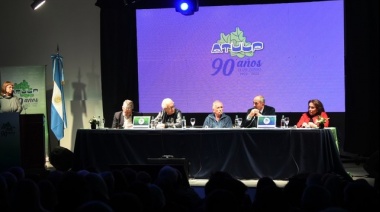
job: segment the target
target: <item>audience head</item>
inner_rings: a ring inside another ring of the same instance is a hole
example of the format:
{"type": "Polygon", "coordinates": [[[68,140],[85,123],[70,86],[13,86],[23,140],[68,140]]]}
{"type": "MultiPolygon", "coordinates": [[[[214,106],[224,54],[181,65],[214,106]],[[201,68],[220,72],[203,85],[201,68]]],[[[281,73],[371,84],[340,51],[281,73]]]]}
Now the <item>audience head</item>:
{"type": "Polygon", "coordinates": [[[205,192],[206,196],[216,189],[224,189],[232,192],[239,199],[243,198],[244,195],[248,188],[245,184],[231,176],[230,174],[226,172],[219,171],[212,174],[209,179],[205,186],[205,192]]]}
{"type": "Polygon", "coordinates": [[[104,181],[107,186],[107,190],[108,190],[109,197],[112,197],[110,196],[114,193],[115,179],[113,173],[110,171],[104,171],[106,172],[101,172],[100,175],[104,181]]]}
{"type": "Polygon", "coordinates": [[[136,180],[137,176],[137,171],[129,167],[125,167],[121,169],[121,171],[125,177],[125,178],[129,184],[133,183],[136,180]]]}
{"type": "Polygon", "coordinates": [[[98,200],[107,202],[109,200],[109,196],[108,189],[107,185],[103,179],[100,175],[100,174],[95,173],[91,172],[84,176],[84,177],[92,196],[92,200],[98,200]]]}
{"type": "Polygon", "coordinates": [[[176,170],[176,169],[170,166],[166,165],[167,166],[162,167],[159,172],[156,181],[156,183],[159,185],[163,184],[168,185],[177,185],[179,178],[179,174],[176,170]]]}
{"type": "Polygon", "coordinates": [[[73,211],[81,205],[86,202],[91,200],[92,196],[91,191],[88,184],[85,179],[84,176],[80,175],[72,171],[68,171],[63,174],[61,181],[57,187],[57,196],[58,198],[57,211],[73,211]]]}
{"type": "Polygon", "coordinates": [[[52,182],[50,180],[46,179],[41,179],[43,180],[38,181],[37,185],[38,185],[40,192],[40,197],[41,205],[46,209],[50,211],[54,211],[55,208],[58,203],[58,200],[56,188],[52,182]]]}
{"type": "Polygon", "coordinates": [[[139,212],[143,212],[144,207],[142,202],[139,197],[135,194],[128,192],[119,192],[112,195],[112,196],[110,200],[110,205],[115,212],[130,211],[139,212]]]}
{"type": "Polygon", "coordinates": [[[128,117],[131,116],[132,112],[134,108],[134,104],[132,100],[127,99],[127,100],[124,101],[122,107],[123,115],[128,117]]]}
{"type": "Polygon", "coordinates": [[[162,109],[168,114],[166,115],[171,115],[175,113],[175,107],[174,102],[173,100],[169,98],[165,98],[162,102],[161,107],[162,105],[162,109]]]}
{"type": "Polygon", "coordinates": [[[151,211],[154,209],[152,203],[152,197],[151,192],[147,184],[144,183],[140,181],[135,181],[129,186],[128,191],[129,192],[134,194],[140,199],[143,206],[144,211],[151,211]]]}
{"type": "Polygon", "coordinates": [[[155,184],[153,183],[149,184],[148,183],[148,187],[150,191],[152,199],[152,207],[160,209],[164,207],[166,203],[166,200],[163,192],[161,188],[155,184]]]}
{"type": "Polygon", "coordinates": [[[326,112],[325,111],[324,107],[321,101],[317,99],[313,99],[308,101],[308,112],[310,116],[320,115],[322,112],[326,112]]]}
{"type": "Polygon", "coordinates": [[[257,95],[259,96],[255,96],[253,100],[253,104],[254,108],[259,110],[260,111],[262,110],[265,104],[265,98],[261,95],[257,95]]]}
{"type": "Polygon", "coordinates": [[[308,186],[307,186],[304,191],[301,200],[301,210],[306,211],[320,211],[327,208],[331,207],[333,205],[331,193],[324,187],[320,185],[313,184],[308,186]]]}
{"type": "Polygon", "coordinates": [[[241,203],[237,198],[237,196],[230,191],[223,189],[215,189],[206,196],[205,199],[204,207],[206,212],[211,212],[230,211],[241,211],[241,203]]]}
{"type": "Polygon", "coordinates": [[[213,102],[212,108],[213,112],[215,115],[216,116],[220,117],[223,113],[223,107],[224,107],[222,102],[218,100],[217,100],[213,102]]]}
{"type": "Polygon", "coordinates": [[[50,162],[56,170],[65,171],[67,171],[71,169],[73,165],[74,157],[74,153],[68,149],[60,146],[58,146],[51,151],[49,155],[49,160],[50,162]]]}
{"type": "Polygon", "coordinates": [[[80,212],[91,212],[95,211],[110,212],[114,212],[114,210],[107,204],[102,201],[94,200],[93,201],[89,201],[84,203],[78,207],[75,211],[80,212]]]}
{"type": "Polygon", "coordinates": [[[348,184],[344,187],[343,194],[343,202],[344,208],[348,210],[349,211],[371,211],[375,208],[379,208],[379,194],[374,187],[369,184],[366,180],[362,179],[357,179],[357,180],[347,183],[348,184]]]}
{"type": "Polygon", "coordinates": [[[10,191],[11,191],[13,187],[17,184],[18,180],[16,176],[12,173],[8,171],[4,171],[6,172],[2,172],[1,175],[5,181],[7,185],[7,190],[10,191]]]}
{"type": "Polygon", "coordinates": [[[18,180],[26,178],[25,177],[25,171],[22,167],[17,166],[13,167],[12,167],[7,170],[16,176],[18,180]]]}
{"type": "Polygon", "coordinates": [[[284,190],[284,195],[291,207],[296,208],[300,208],[301,204],[301,200],[303,192],[306,187],[306,180],[308,176],[309,175],[305,173],[301,173],[294,176],[290,178],[289,179],[288,183],[285,185],[284,190]]]}
{"type": "Polygon", "coordinates": [[[152,176],[147,172],[145,171],[140,171],[138,172],[137,172],[136,176],[136,180],[138,180],[147,184],[149,184],[153,182],[152,176]]]}
{"type": "Polygon", "coordinates": [[[283,193],[283,190],[277,186],[273,179],[269,177],[263,177],[258,180],[257,185],[256,192],[252,205],[254,211],[286,211],[289,207],[289,203],[286,199],[283,193]]]}

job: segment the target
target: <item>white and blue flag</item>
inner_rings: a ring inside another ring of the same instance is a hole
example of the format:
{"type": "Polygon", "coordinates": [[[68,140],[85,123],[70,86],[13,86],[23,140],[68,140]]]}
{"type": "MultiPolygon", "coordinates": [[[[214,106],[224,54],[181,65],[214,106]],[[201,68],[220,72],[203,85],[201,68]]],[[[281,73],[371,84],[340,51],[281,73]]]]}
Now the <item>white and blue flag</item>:
{"type": "Polygon", "coordinates": [[[64,90],[63,85],[64,85],[63,62],[62,58],[58,53],[51,56],[53,64],[52,63],[53,69],[53,81],[54,81],[52,98],[51,111],[51,129],[54,134],[59,141],[64,137],[64,129],[67,128],[66,112],[65,107],[64,90]]]}

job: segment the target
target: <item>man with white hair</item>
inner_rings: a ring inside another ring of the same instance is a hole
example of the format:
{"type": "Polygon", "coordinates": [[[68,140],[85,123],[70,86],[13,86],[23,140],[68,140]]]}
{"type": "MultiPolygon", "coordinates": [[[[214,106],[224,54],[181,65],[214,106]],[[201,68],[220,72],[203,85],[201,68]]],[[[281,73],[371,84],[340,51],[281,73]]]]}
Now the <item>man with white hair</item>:
{"type": "Polygon", "coordinates": [[[182,113],[179,109],[175,108],[174,102],[173,100],[169,98],[165,98],[162,102],[161,106],[163,108],[162,109],[154,119],[157,123],[161,123],[156,126],[159,128],[181,128],[182,114],[182,113]]]}
{"type": "Polygon", "coordinates": [[[223,107],[224,107],[222,102],[218,100],[216,100],[215,102],[214,100],[212,107],[213,113],[209,114],[206,118],[203,125],[204,128],[232,128],[232,122],[231,117],[223,113],[223,107]]]}

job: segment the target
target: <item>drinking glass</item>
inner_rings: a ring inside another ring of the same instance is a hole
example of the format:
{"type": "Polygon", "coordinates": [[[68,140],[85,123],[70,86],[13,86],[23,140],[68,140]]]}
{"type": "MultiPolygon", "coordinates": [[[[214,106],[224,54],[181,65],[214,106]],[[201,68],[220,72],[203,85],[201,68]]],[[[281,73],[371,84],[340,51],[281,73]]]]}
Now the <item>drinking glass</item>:
{"type": "Polygon", "coordinates": [[[238,118],[238,125],[239,129],[242,123],[242,118],[238,118]]]}
{"type": "Polygon", "coordinates": [[[153,118],[151,121],[151,129],[155,129],[156,127],[157,123],[153,118]]]}
{"type": "Polygon", "coordinates": [[[26,112],[28,108],[28,105],[27,104],[23,104],[22,106],[25,113],[23,114],[27,114],[27,112],[26,112]]]}
{"type": "Polygon", "coordinates": [[[192,126],[193,129],[194,127],[194,126],[196,119],[195,118],[191,118],[190,121],[190,122],[192,126]]]}
{"type": "Polygon", "coordinates": [[[288,128],[289,121],[289,117],[284,117],[285,123],[285,128],[288,128]]]}

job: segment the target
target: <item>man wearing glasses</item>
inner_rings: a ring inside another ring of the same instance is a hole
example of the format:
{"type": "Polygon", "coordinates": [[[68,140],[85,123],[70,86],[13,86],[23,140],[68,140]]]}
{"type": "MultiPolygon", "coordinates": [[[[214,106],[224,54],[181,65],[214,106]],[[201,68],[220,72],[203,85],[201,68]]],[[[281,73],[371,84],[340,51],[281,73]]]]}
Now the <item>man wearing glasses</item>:
{"type": "Polygon", "coordinates": [[[181,123],[182,119],[182,113],[179,109],[175,108],[174,102],[173,100],[169,98],[165,98],[162,102],[161,107],[163,108],[162,109],[154,119],[158,124],[157,123],[157,128],[180,128],[182,127],[181,123]]]}
{"type": "Polygon", "coordinates": [[[139,115],[139,113],[133,111],[134,107],[134,104],[132,100],[130,100],[128,99],[124,101],[122,107],[122,111],[115,112],[113,119],[112,126],[112,128],[121,129],[125,129],[132,128],[133,126],[133,116],[138,115],[139,115]]]}

